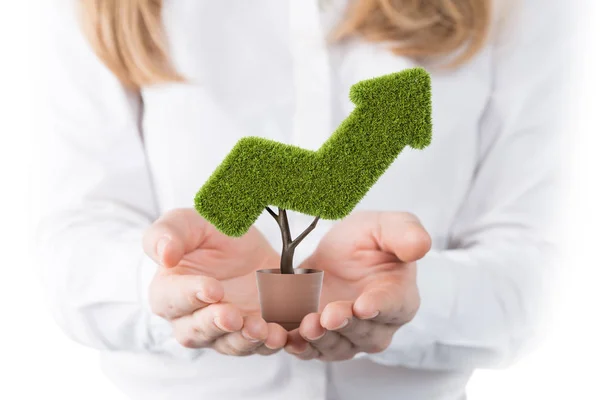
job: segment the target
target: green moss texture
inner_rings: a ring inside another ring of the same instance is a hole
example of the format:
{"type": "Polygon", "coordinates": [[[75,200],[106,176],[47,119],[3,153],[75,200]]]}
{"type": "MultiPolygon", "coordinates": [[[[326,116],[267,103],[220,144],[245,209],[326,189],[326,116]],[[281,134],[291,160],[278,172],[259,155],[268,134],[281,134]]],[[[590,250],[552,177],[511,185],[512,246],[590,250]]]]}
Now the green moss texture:
{"type": "Polygon", "coordinates": [[[258,137],[245,137],[238,142],[195,196],[195,209],[218,229],[229,236],[242,236],[269,205],[331,220],[340,219],[349,214],[397,157],[406,145],[420,150],[430,144],[432,130],[430,77],[423,68],[415,68],[359,82],[351,87],[350,98],[356,106],[352,113],[343,121],[329,139],[316,152],[258,137]]]}

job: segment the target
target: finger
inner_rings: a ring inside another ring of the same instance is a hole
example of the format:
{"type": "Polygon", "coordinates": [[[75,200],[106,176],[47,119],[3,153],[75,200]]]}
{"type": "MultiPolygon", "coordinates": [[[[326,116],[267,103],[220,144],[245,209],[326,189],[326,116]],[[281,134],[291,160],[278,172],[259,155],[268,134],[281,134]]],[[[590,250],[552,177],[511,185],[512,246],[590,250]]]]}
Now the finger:
{"type": "Polygon", "coordinates": [[[214,231],[213,227],[193,209],[176,209],[166,213],[151,225],[144,234],[143,245],[146,254],[159,264],[168,267],[176,266],[181,260],[186,253],[191,251],[199,246],[208,234],[214,231]]]}
{"type": "Polygon", "coordinates": [[[267,340],[265,342],[266,347],[272,350],[279,350],[285,346],[287,339],[287,331],[281,325],[274,323],[268,323],[268,328],[269,332],[267,340]]]}
{"type": "MultiPolygon", "coordinates": [[[[315,350],[319,354],[317,358],[323,361],[339,361],[351,359],[358,351],[358,348],[347,338],[336,331],[326,331],[323,336],[312,340],[304,339],[309,342],[311,348],[315,350]]],[[[306,351],[302,353],[306,355],[306,351]]]]}
{"type": "Polygon", "coordinates": [[[353,310],[354,315],[361,319],[368,319],[380,323],[391,325],[400,326],[406,323],[412,319],[416,313],[419,307],[419,297],[416,285],[408,284],[394,283],[380,284],[375,283],[362,294],[358,298],[354,303],[353,310]]]}
{"type": "Polygon", "coordinates": [[[382,352],[388,347],[391,342],[393,335],[398,328],[386,324],[380,323],[370,320],[365,320],[354,318],[347,325],[337,331],[342,336],[346,338],[350,341],[357,352],[376,353],[382,352]]]}
{"type": "Polygon", "coordinates": [[[231,304],[213,304],[197,311],[192,314],[173,320],[174,337],[185,347],[196,348],[208,347],[219,338],[230,333],[236,332],[242,329],[244,321],[239,310],[231,304]]]}
{"type": "Polygon", "coordinates": [[[243,328],[239,331],[222,336],[216,340],[212,347],[221,354],[237,356],[244,356],[252,354],[264,343],[268,336],[268,325],[260,316],[246,316],[244,320],[243,328]]]}
{"type": "Polygon", "coordinates": [[[398,212],[379,212],[376,219],[377,223],[372,227],[372,234],[378,245],[383,251],[394,254],[400,260],[404,262],[412,262],[420,259],[431,249],[431,238],[417,217],[410,213],[398,212]]]}
{"type": "MultiPolygon", "coordinates": [[[[318,358],[324,361],[338,361],[352,358],[356,353],[352,342],[341,335],[337,330],[348,324],[348,319],[352,319],[350,302],[337,302],[340,304],[331,303],[328,307],[328,313],[335,313],[338,320],[344,321],[342,324],[334,321],[337,325],[332,327],[336,329],[328,330],[323,327],[323,316],[316,313],[307,315],[303,320],[298,330],[301,337],[315,350],[319,353],[318,358]]],[[[301,358],[310,353],[306,350],[299,354],[301,358]]],[[[329,319],[326,315],[324,319],[329,319]]],[[[314,350],[312,354],[314,357],[314,350]]]]}
{"type": "Polygon", "coordinates": [[[268,323],[268,334],[267,338],[262,346],[257,349],[256,353],[263,355],[270,355],[276,353],[282,349],[285,345],[287,340],[287,336],[288,332],[284,328],[278,324],[274,323],[268,323]]]}
{"type": "MultiPolygon", "coordinates": [[[[322,354],[334,357],[338,359],[348,352],[354,354],[359,351],[370,353],[380,352],[389,346],[391,338],[397,327],[393,327],[375,320],[380,312],[373,313],[369,315],[361,314],[354,316],[354,303],[347,301],[339,301],[328,304],[323,311],[320,321],[322,326],[332,331],[317,341],[310,341],[322,354]],[[332,338],[333,334],[339,335],[343,338],[332,338]]],[[[380,303],[376,303],[378,307],[380,303]]]]}
{"type": "Polygon", "coordinates": [[[298,330],[300,334],[306,341],[310,342],[315,341],[321,338],[325,335],[327,331],[321,324],[321,314],[317,313],[311,313],[304,317],[298,330]]]}
{"type": "Polygon", "coordinates": [[[296,329],[288,333],[287,343],[285,347],[285,351],[303,360],[310,360],[319,358],[321,353],[317,350],[301,336],[298,329],[296,329]]]}
{"type": "Polygon", "coordinates": [[[192,275],[179,275],[159,273],[154,278],[150,285],[149,292],[149,301],[151,310],[156,314],[166,319],[171,320],[186,315],[191,314],[195,311],[222,300],[224,296],[224,291],[221,283],[214,278],[192,275]]]}
{"type": "Polygon", "coordinates": [[[353,316],[353,302],[349,301],[336,301],[326,305],[321,314],[320,322],[322,327],[331,331],[339,330],[349,323],[353,316]]]}

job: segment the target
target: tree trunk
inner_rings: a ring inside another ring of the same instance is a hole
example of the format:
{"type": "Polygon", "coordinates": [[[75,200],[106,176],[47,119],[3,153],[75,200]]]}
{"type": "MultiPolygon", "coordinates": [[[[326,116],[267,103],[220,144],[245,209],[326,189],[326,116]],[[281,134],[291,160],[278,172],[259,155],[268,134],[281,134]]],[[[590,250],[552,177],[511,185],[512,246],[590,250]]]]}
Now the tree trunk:
{"type": "Polygon", "coordinates": [[[280,270],[281,274],[294,274],[293,261],[294,253],[295,249],[310,232],[315,228],[320,217],[316,217],[307,229],[299,235],[296,239],[292,239],[286,210],[280,208],[277,214],[267,206],[266,209],[269,213],[277,222],[281,230],[282,242],[282,248],[280,266],[280,270]]]}
{"type": "Polygon", "coordinates": [[[282,274],[294,274],[293,262],[294,254],[295,249],[284,245],[282,251],[281,256],[280,269],[282,274]]]}

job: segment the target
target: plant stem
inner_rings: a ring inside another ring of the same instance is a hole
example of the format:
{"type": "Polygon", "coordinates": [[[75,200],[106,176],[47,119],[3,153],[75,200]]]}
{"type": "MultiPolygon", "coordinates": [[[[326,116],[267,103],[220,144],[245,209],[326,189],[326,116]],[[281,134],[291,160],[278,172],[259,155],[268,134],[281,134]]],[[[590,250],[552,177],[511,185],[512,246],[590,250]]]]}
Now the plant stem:
{"type": "Polygon", "coordinates": [[[279,208],[276,214],[270,207],[266,207],[266,209],[269,213],[277,222],[281,230],[282,242],[282,248],[280,266],[281,274],[294,274],[293,261],[294,253],[296,248],[316,226],[320,217],[316,217],[306,230],[299,235],[296,239],[292,240],[291,235],[288,218],[287,217],[287,210],[279,208]]]}
{"type": "Polygon", "coordinates": [[[300,234],[297,238],[293,240],[290,246],[294,249],[298,246],[303,239],[305,239],[308,234],[314,230],[320,218],[318,215],[306,229],[305,231],[300,234]]]}
{"type": "Polygon", "coordinates": [[[279,209],[278,220],[281,232],[282,238],[282,249],[281,256],[280,269],[282,274],[294,274],[293,263],[293,259],[295,247],[291,247],[292,241],[286,209],[279,209]]]}
{"type": "Polygon", "coordinates": [[[273,216],[277,221],[278,216],[277,215],[270,207],[266,207],[266,209],[272,217],[273,216]]]}

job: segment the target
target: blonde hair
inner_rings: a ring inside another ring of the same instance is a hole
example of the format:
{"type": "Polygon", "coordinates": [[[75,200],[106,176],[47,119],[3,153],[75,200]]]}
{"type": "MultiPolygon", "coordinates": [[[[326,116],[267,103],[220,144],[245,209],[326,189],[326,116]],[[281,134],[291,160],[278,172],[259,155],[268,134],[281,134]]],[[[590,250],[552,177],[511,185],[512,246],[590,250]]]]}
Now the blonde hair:
{"type": "MultiPolygon", "coordinates": [[[[331,36],[332,40],[339,41],[354,37],[360,37],[368,41],[389,43],[391,51],[398,55],[409,57],[424,62],[444,60],[446,67],[457,67],[472,58],[485,44],[491,22],[491,0],[356,0],[350,2],[345,17],[331,36]]],[[[127,86],[134,88],[155,83],[184,80],[170,62],[161,18],[162,0],[80,0],[84,31],[96,53],[113,73],[127,86]]]]}

